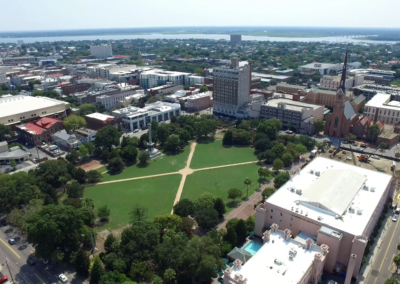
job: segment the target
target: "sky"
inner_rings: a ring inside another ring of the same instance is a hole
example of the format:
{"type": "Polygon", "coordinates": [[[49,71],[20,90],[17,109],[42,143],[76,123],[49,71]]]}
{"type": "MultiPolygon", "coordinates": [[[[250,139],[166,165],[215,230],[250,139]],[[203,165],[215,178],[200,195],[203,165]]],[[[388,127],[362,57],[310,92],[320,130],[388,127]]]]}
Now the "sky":
{"type": "Polygon", "coordinates": [[[400,6],[400,0],[337,0],[333,1],[311,0],[203,0],[196,1],[190,0],[30,0],[0,0],[2,11],[0,18],[0,31],[56,30],[69,29],[123,28],[146,27],[215,26],[301,26],[324,27],[385,27],[400,28],[400,20],[398,13],[400,6]]]}

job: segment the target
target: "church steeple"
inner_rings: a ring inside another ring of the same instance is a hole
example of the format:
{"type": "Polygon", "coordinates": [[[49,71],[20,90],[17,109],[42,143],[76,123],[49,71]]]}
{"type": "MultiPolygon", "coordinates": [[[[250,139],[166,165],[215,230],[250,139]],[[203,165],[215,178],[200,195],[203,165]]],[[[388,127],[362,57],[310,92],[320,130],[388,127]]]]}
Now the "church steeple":
{"type": "Polygon", "coordinates": [[[348,51],[346,51],[346,53],[343,67],[342,72],[340,84],[340,89],[342,90],[344,97],[346,94],[346,90],[345,85],[346,81],[347,69],[347,63],[348,51]]]}

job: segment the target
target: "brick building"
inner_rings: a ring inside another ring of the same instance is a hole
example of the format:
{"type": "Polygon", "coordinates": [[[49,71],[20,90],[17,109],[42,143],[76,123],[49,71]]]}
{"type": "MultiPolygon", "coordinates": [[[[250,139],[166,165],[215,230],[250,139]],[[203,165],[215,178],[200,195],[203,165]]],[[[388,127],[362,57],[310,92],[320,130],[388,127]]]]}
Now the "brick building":
{"type": "Polygon", "coordinates": [[[111,125],[117,127],[118,125],[118,119],[112,116],[99,113],[91,113],[93,114],[85,115],[84,117],[87,123],[87,128],[95,130],[97,130],[109,125],[111,125]]]}
{"type": "Polygon", "coordinates": [[[31,145],[40,145],[44,142],[47,143],[52,141],[52,135],[58,131],[64,129],[63,122],[57,119],[48,117],[44,117],[37,121],[24,124],[16,126],[16,130],[21,138],[27,143],[31,145]]]}
{"type": "Polygon", "coordinates": [[[83,83],[79,84],[75,84],[62,87],[61,86],[62,94],[67,96],[73,93],[86,91],[86,90],[90,89],[91,85],[91,84],[86,83],[83,83]]]}

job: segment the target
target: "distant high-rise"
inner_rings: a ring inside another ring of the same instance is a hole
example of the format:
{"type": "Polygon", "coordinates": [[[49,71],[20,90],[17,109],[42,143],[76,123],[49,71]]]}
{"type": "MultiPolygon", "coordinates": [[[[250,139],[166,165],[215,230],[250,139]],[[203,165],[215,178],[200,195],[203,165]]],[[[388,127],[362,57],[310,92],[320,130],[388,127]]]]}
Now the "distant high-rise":
{"type": "Polygon", "coordinates": [[[250,101],[251,77],[251,66],[247,61],[239,62],[237,58],[231,58],[231,66],[226,66],[215,68],[213,70],[214,77],[213,96],[213,100],[214,112],[232,116],[236,116],[238,109],[250,101]]]}
{"type": "Polygon", "coordinates": [[[112,47],[110,44],[101,44],[103,45],[95,46],[90,46],[91,55],[96,57],[97,58],[104,58],[111,57],[113,56],[112,47]]]}
{"type": "Polygon", "coordinates": [[[230,35],[230,41],[231,43],[235,43],[236,44],[241,43],[242,39],[242,35],[230,35]]]}

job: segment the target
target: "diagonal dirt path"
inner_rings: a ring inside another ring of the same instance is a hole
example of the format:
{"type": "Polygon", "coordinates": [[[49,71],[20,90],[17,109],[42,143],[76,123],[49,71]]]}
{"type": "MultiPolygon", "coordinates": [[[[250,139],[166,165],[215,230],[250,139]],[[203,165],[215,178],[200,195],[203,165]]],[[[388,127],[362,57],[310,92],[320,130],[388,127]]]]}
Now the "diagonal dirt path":
{"type": "Polygon", "coordinates": [[[234,166],[250,164],[256,163],[259,161],[252,161],[248,162],[239,163],[224,165],[211,167],[196,169],[193,170],[193,172],[207,170],[221,168],[230,167],[234,166]]]}
{"type": "Polygon", "coordinates": [[[181,172],[172,172],[170,173],[166,173],[153,175],[138,177],[124,179],[116,180],[109,181],[96,183],[95,185],[107,184],[111,183],[115,183],[127,181],[143,179],[151,178],[156,177],[169,175],[178,174],[181,172]]]}

